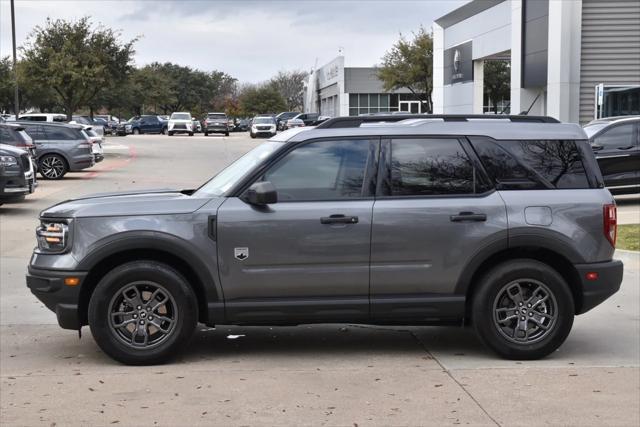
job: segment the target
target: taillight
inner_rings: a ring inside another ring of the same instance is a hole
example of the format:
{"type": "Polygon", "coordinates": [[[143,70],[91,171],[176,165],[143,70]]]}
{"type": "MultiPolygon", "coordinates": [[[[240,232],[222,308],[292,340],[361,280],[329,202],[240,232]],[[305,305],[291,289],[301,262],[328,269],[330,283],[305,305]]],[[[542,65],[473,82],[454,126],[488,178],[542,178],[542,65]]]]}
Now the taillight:
{"type": "Polygon", "coordinates": [[[603,229],[605,236],[610,243],[615,249],[617,234],[617,209],[615,204],[607,204],[603,206],[603,229]]]}

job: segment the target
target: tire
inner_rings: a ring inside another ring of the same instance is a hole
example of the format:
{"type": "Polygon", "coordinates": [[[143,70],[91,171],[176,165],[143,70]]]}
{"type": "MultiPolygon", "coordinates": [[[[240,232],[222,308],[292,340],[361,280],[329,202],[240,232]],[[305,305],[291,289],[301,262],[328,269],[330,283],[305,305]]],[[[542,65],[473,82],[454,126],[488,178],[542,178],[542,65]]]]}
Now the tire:
{"type": "Polygon", "coordinates": [[[46,154],[38,160],[38,170],[44,180],[57,180],[62,179],[69,169],[66,160],[62,156],[55,154],[46,154]]]}
{"type": "Polygon", "coordinates": [[[141,133],[139,129],[138,128],[134,128],[132,132],[135,135],[140,135],[141,133]]]}
{"type": "Polygon", "coordinates": [[[190,132],[187,134],[191,137],[194,136],[194,132],[190,132]]]}
{"type": "Polygon", "coordinates": [[[204,136],[208,136],[210,134],[208,132],[204,132],[204,136]]]}
{"type": "Polygon", "coordinates": [[[164,126],[161,130],[161,134],[164,135],[167,133],[167,128],[165,127],[164,126]]]}
{"type": "Polygon", "coordinates": [[[88,309],[88,319],[92,335],[99,346],[107,355],[122,363],[132,365],[149,365],[163,363],[178,354],[185,346],[195,329],[198,317],[198,305],[194,293],[182,275],[168,265],[153,261],[134,261],[119,266],[112,270],[100,280],[91,297],[88,309]],[[150,308],[152,295],[157,308],[150,310],[144,307],[150,308]],[[111,313],[132,313],[113,317],[111,313]],[[125,326],[116,327],[115,321],[125,326]],[[159,328],[166,328],[166,333],[159,328]]]}
{"type": "Polygon", "coordinates": [[[174,132],[170,131],[168,131],[168,136],[173,136],[174,134],[174,132]]]}
{"type": "Polygon", "coordinates": [[[253,139],[257,138],[256,137],[256,135],[250,132],[250,137],[253,139]]]}
{"type": "Polygon", "coordinates": [[[575,311],[573,298],[569,287],[561,275],[547,264],[532,259],[516,259],[499,264],[483,276],[473,297],[471,317],[476,332],[483,343],[505,359],[526,360],[538,359],[548,355],[557,349],[566,339],[572,327],[575,311]],[[537,326],[541,323],[547,329],[537,326]]]}
{"type": "Polygon", "coordinates": [[[231,134],[227,131],[226,133],[225,133],[226,138],[227,137],[231,134]]]}

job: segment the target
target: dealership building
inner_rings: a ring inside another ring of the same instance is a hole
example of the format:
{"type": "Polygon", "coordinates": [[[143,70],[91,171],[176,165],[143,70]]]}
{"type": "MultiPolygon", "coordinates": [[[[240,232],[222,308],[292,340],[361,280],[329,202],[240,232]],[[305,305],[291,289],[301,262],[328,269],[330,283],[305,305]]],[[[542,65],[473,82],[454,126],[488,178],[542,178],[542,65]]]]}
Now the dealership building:
{"type": "Polygon", "coordinates": [[[407,89],[403,89],[392,91],[384,91],[382,82],[377,76],[376,67],[345,67],[345,57],[340,55],[328,63],[312,71],[306,81],[304,102],[305,112],[316,112],[326,116],[334,117],[383,112],[405,111],[417,113],[421,113],[421,105],[417,97],[407,89]]]}
{"type": "Polygon", "coordinates": [[[484,72],[486,61],[510,61],[510,98],[503,103],[513,115],[524,111],[532,114],[553,116],[563,121],[584,123],[599,117],[640,114],[640,1],[570,0],[473,0],[435,21],[433,26],[434,46],[434,87],[433,91],[434,113],[486,113],[486,98],[484,94],[484,72]]]}

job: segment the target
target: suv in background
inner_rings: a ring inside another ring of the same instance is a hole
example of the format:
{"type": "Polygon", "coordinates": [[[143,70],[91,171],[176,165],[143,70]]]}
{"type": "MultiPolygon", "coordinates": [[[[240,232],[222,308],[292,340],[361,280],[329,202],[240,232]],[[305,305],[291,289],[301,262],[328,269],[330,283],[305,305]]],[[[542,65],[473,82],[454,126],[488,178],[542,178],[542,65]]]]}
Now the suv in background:
{"type": "Polygon", "coordinates": [[[19,116],[19,121],[26,121],[49,122],[54,122],[63,123],[67,122],[67,115],[58,113],[27,113],[19,116]]]}
{"type": "Polygon", "coordinates": [[[305,126],[312,126],[316,125],[318,120],[320,116],[318,113],[301,113],[292,118],[301,120],[304,122],[305,126]]]}
{"type": "Polygon", "coordinates": [[[283,131],[285,130],[286,121],[295,117],[299,114],[301,113],[298,112],[282,112],[275,116],[278,130],[283,131]]]}
{"type": "Polygon", "coordinates": [[[581,127],[544,117],[518,116],[434,116],[349,117],[330,119],[317,127],[288,130],[252,149],[197,190],[164,190],[103,194],[66,201],[42,211],[37,236],[38,245],[28,267],[27,286],[57,317],[61,327],[76,330],[88,324],[98,345],[113,358],[128,364],[160,363],[182,350],[199,321],[208,325],[295,325],[309,323],[432,324],[471,323],[482,341],[501,356],[513,359],[536,359],[552,353],[565,341],[576,315],[587,312],[616,292],[622,282],[623,264],[613,259],[616,236],[616,208],[581,127]]]}
{"type": "Polygon", "coordinates": [[[143,115],[129,120],[130,129],[127,129],[127,133],[131,133],[135,135],[144,134],[167,134],[168,125],[167,122],[163,120],[157,115],[143,115]]]}
{"type": "Polygon", "coordinates": [[[204,135],[206,136],[210,133],[222,133],[226,136],[229,136],[229,119],[225,113],[211,113],[210,111],[204,121],[203,124],[204,135]]]}
{"type": "Polygon", "coordinates": [[[636,194],[640,192],[640,116],[622,116],[595,120],[587,124],[584,128],[601,170],[605,184],[613,194],[625,194],[629,193],[636,194]]]}
{"type": "MultiPolygon", "coordinates": [[[[0,142],[0,204],[12,202],[21,201],[25,196],[34,192],[36,187],[35,172],[32,160],[28,152],[10,145],[0,142]]],[[[4,133],[4,129],[0,127],[0,136],[4,133]]]]}
{"type": "Polygon", "coordinates": [[[266,136],[271,137],[276,135],[277,131],[277,127],[276,122],[274,117],[270,116],[257,116],[252,119],[250,130],[250,137],[255,138],[258,136],[266,136]]]}
{"type": "Polygon", "coordinates": [[[93,144],[83,129],[87,125],[35,122],[19,122],[26,132],[32,139],[36,147],[36,155],[38,170],[43,178],[49,180],[55,180],[62,179],[68,171],[78,171],[95,166],[95,157],[93,151],[93,144]]]}
{"type": "Polygon", "coordinates": [[[188,133],[189,137],[194,135],[194,126],[190,112],[174,112],[170,117],[168,124],[168,135],[171,136],[177,133],[188,133]]]}

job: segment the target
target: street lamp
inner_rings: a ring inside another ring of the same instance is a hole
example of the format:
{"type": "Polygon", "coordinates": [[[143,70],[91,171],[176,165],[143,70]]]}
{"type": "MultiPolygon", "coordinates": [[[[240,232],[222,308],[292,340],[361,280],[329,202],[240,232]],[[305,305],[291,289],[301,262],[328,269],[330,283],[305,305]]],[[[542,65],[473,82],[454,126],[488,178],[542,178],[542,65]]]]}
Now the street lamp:
{"type": "Polygon", "coordinates": [[[15,24],[15,13],[14,0],[11,0],[11,15],[12,31],[13,53],[13,60],[14,82],[14,108],[15,120],[18,120],[19,116],[19,95],[18,86],[17,63],[16,45],[15,24]]]}

